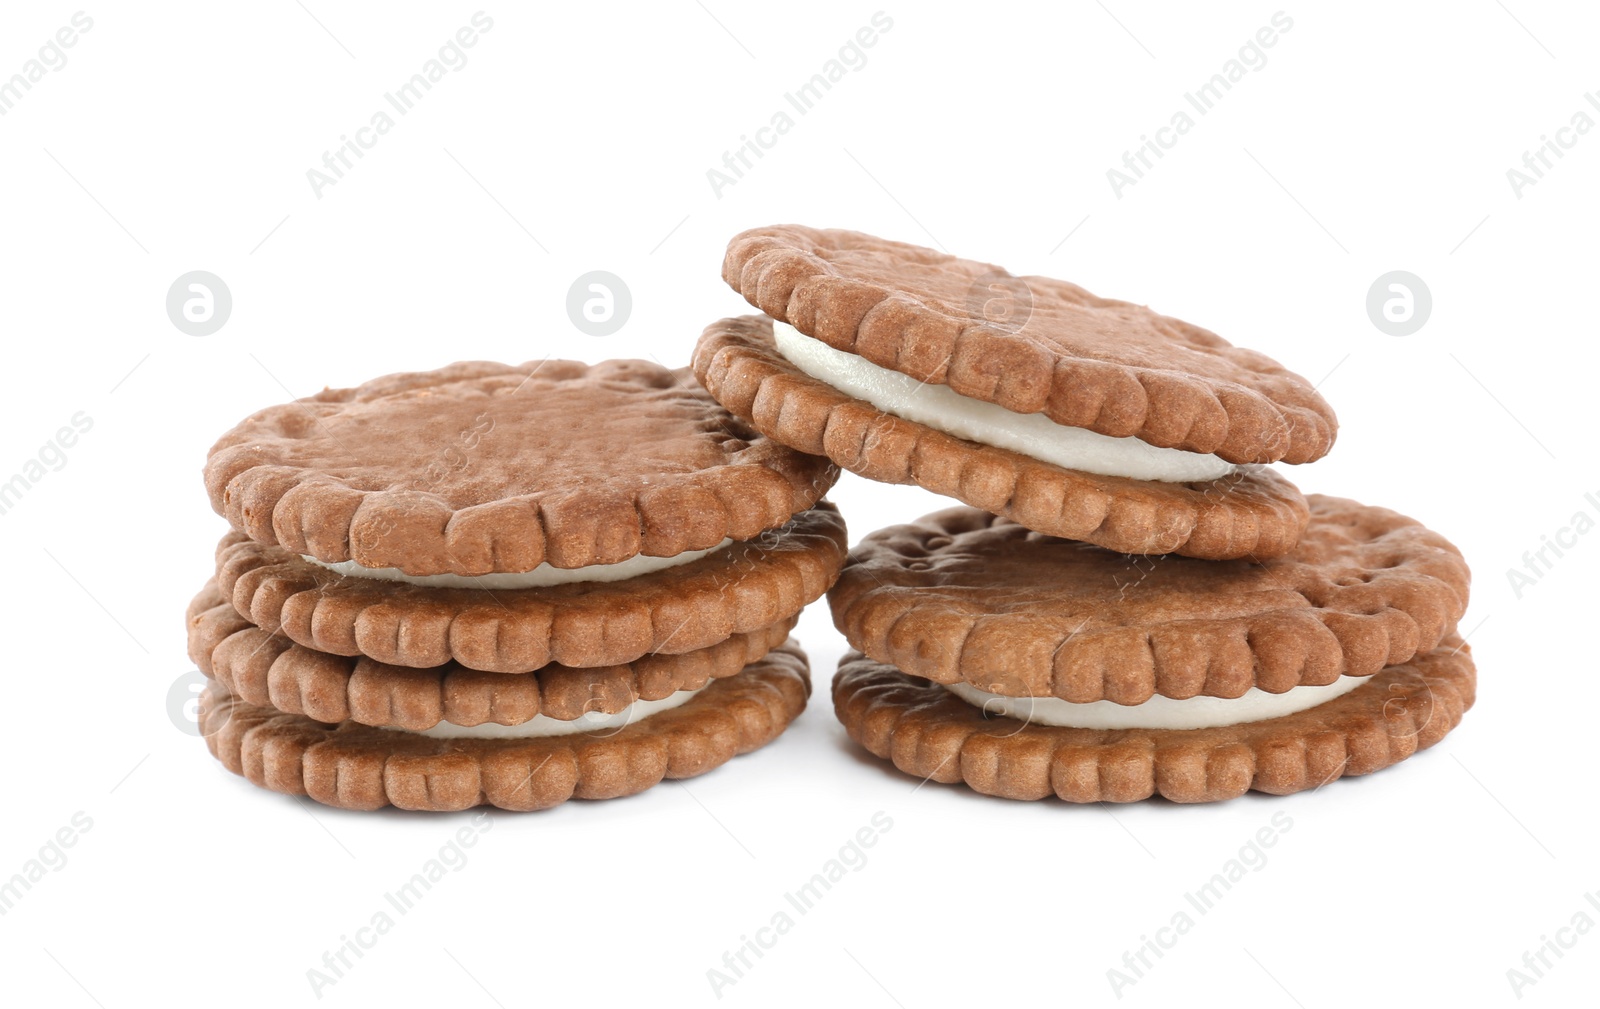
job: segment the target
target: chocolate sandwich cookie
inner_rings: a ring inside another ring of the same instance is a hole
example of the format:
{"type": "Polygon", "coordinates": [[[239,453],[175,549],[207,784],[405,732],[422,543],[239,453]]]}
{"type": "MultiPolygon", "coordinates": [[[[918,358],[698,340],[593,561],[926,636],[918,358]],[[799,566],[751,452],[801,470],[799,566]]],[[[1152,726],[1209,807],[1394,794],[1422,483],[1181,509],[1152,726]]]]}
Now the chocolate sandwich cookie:
{"type": "Polygon", "coordinates": [[[1261,563],[1133,557],[1039,534],[974,508],[955,508],[873,533],[858,546],[830,597],[836,624],[853,646],[833,685],[837,713],[853,738],[906,771],[1008,797],[1130,801],[1158,793],[1179,801],[1207,801],[1254,789],[1280,793],[1314,786],[1329,774],[1374,771],[1440,739],[1471,705],[1476,674],[1456,628],[1467,606],[1470,574],[1456,547],[1406,516],[1342,499],[1311,495],[1307,532],[1291,553],[1261,563]]]}
{"type": "Polygon", "coordinates": [[[736,634],[750,634],[792,618],[833,584],[846,557],[847,531],[835,506],[823,501],[777,528],[708,552],[679,555],[672,566],[613,580],[563,578],[537,587],[483,588],[350,574],[232,532],[218,547],[216,578],[221,593],[258,627],[311,649],[346,656],[362,655],[392,665],[430,668],[452,662],[483,672],[522,673],[556,663],[584,668],[629,663],[654,653],[678,654],[710,647],[736,634]]]}
{"type": "Polygon", "coordinates": [[[698,689],[711,680],[734,675],[784,642],[796,621],[796,616],[747,634],[737,634],[710,647],[676,655],[651,654],[627,664],[586,668],[550,664],[528,673],[507,674],[473,670],[455,663],[424,669],[396,666],[361,656],[341,656],[313,650],[261,629],[242,617],[210,581],[189,605],[188,651],[198,668],[240,701],[333,724],[344,721],[421,731],[442,723],[469,726],[492,723],[514,725],[541,715],[569,721],[591,713],[612,716],[638,701],[658,701],[680,691],[698,689]]]}
{"type": "Polygon", "coordinates": [[[1470,572],[1459,551],[1441,535],[1396,512],[1339,498],[1310,495],[1310,524],[1292,552],[1263,562],[1131,557],[1086,544],[1048,537],[975,508],[952,508],[865,536],[829,596],[835,623],[854,648],[879,661],[944,684],[964,681],[995,693],[1136,705],[1154,697],[1236,697],[1253,688],[1280,693],[1302,685],[1326,685],[1344,677],[1366,677],[1432,650],[1456,627],[1468,603],[1470,572]]]}
{"type": "MultiPolygon", "coordinates": [[[[1434,650],[1371,677],[1355,689],[1302,708],[1237,722],[1240,712],[1216,713],[1224,722],[1196,728],[1166,728],[1110,723],[1119,727],[1090,728],[1051,724],[1084,716],[1060,711],[1070,701],[1022,699],[1022,706],[1002,707],[1000,702],[969,699],[947,688],[851,652],[843,658],[832,688],[836,713],[853,739],[908,774],[944,783],[963,782],[981,793],[1012,799],[1058,798],[1074,802],[1132,802],[1158,795],[1178,803],[1231,799],[1252,790],[1281,795],[1316,788],[1336,778],[1379,771],[1437,743],[1457,725],[1474,700],[1476,673],[1468,647],[1452,636],[1434,650]]],[[[1195,712],[1172,712],[1179,725],[1205,712],[1203,703],[1195,712]]],[[[1179,705],[1216,699],[1196,697],[1179,705]]]]}
{"type": "Polygon", "coordinates": [[[215,680],[200,695],[200,725],[209,749],[228,769],[265,788],[348,809],[371,810],[390,805],[413,810],[453,811],[486,804],[513,811],[549,808],[571,798],[602,799],[635,794],[667,778],[680,779],[701,774],[774,740],[804,708],[810,688],[805,654],[791,642],[776,649],[738,673],[657,702],[639,702],[612,716],[563,723],[540,715],[513,726],[439,727],[426,732],[374,727],[348,720],[333,725],[237,699],[215,680]]]}
{"type": "Polygon", "coordinates": [[[1070,283],[1041,277],[1015,277],[998,267],[853,232],[782,226],[747,231],[731,241],[722,271],[725,280],[767,315],[714,322],[703,334],[693,360],[696,375],[720,402],[769,437],[878,481],[917,484],[1048,533],[1130,553],[1178,553],[1212,559],[1277,555],[1292,548],[1308,516],[1300,492],[1262,464],[1311,462],[1331,449],[1337,428],[1333,411],[1306,381],[1263,355],[1231,345],[1211,332],[1129,303],[1099,298],[1070,283]],[[1003,320],[989,315],[994,292],[1010,297],[1022,310],[1003,320]]]}

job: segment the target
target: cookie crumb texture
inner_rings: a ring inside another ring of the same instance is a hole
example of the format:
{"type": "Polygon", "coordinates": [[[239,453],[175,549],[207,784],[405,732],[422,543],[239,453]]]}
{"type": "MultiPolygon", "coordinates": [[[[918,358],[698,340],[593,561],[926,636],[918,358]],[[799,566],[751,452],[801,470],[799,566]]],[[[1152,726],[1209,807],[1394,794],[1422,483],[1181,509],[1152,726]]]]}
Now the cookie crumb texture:
{"type": "Polygon", "coordinates": [[[756,536],[818,502],[837,478],[837,467],[770,441],[724,411],[685,369],[671,370],[646,361],[578,362],[546,359],[513,366],[484,362],[462,362],[436,371],[398,374],[261,410],[220,438],[210,451],[204,475],[212,506],[238,530],[259,543],[332,563],[352,561],[370,568],[394,567],[412,575],[524,572],[546,563],[562,569],[616,563],[641,554],[664,557],[756,536]]]}
{"type": "Polygon", "coordinates": [[[214,681],[201,695],[200,724],[210,750],[227,769],[264,788],[346,809],[371,810],[390,805],[409,810],[457,811],[485,804],[517,812],[549,808],[573,798],[604,799],[636,794],[664,780],[694,777],[775,740],[803,709],[811,687],[805,654],[791,641],[735,676],[715,681],[684,704],[616,730],[525,740],[443,740],[346,722],[334,726],[236,700],[214,681]]]}
{"type": "Polygon", "coordinates": [[[1315,789],[1341,776],[1372,774],[1435,744],[1457,725],[1475,698],[1476,674],[1468,648],[1454,636],[1433,652],[1385,671],[1352,692],[1297,714],[1239,725],[1197,730],[1089,730],[1035,725],[1004,717],[992,717],[940,686],[852,652],[846,654],[832,685],[835,711],[852,739],[907,774],[942,783],[963,783],[983,794],[1023,801],[1053,797],[1072,802],[1132,802],[1156,796],[1183,803],[1225,800],[1252,790],[1279,795],[1315,789]]]}
{"type": "Polygon", "coordinates": [[[731,239],[723,264],[723,279],[755,307],[807,335],[880,365],[1020,413],[1042,413],[1057,422],[1115,437],[1135,437],[1157,446],[1218,455],[1232,463],[1309,462],[1324,456],[1334,443],[1338,424],[1334,412],[1309,382],[1263,354],[1231,345],[1213,332],[1131,303],[1096,297],[1077,285],[1043,276],[1015,277],[997,266],[851,231],[784,225],[748,230],[731,239]],[[1022,322],[1016,332],[991,324],[984,307],[998,289],[1015,299],[1022,322]]]}

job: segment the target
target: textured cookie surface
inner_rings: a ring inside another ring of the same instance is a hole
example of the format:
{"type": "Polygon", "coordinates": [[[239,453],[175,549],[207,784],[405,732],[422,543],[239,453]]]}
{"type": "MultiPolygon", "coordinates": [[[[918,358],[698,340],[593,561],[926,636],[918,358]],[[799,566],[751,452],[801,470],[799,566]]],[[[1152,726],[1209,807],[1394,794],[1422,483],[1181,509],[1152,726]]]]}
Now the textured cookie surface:
{"type": "Polygon", "coordinates": [[[212,753],[230,770],[265,788],[344,808],[370,810],[390,805],[413,810],[452,811],[486,804],[509,810],[541,810],[573,798],[600,799],[636,794],[662,781],[699,775],[774,740],[804,708],[810,688],[805,654],[791,641],[737,675],[715,681],[686,703],[617,729],[538,739],[446,740],[345,722],[334,726],[239,701],[213,681],[200,696],[200,725],[212,753]]]}
{"type": "Polygon", "coordinates": [[[776,351],[768,318],[749,316],[712,323],[699,339],[693,363],[696,375],[722,404],[773,440],[807,453],[822,455],[865,478],[888,483],[913,483],[1051,535],[1085,541],[1124,553],[1153,554],[1176,553],[1210,559],[1276,556],[1293,548],[1308,517],[1304,498],[1290,482],[1265,467],[1245,466],[1226,478],[1196,483],[1159,482],[1098,475],[1064,468],[1014,452],[957,438],[920,423],[893,416],[801,372],[776,351]]]}
{"type": "Polygon", "coordinates": [[[765,439],[719,407],[684,369],[673,371],[645,361],[610,361],[596,365],[550,359],[516,366],[471,361],[428,372],[398,374],[262,410],[246,419],[212,446],[204,472],[213,508],[255,541],[332,563],[350,561],[372,568],[394,567],[412,575],[524,572],[546,563],[563,569],[619,562],[638,555],[671,556],[757,535],[817,502],[837,478],[836,468],[765,439]]]}
{"type": "Polygon", "coordinates": [[[1014,277],[999,267],[854,232],[787,225],[748,230],[730,241],[722,269],[724,280],[762,311],[837,349],[857,354],[873,363],[1021,413],[1041,413],[1059,423],[1115,437],[1135,437],[1161,447],[1214,454],[1235,463],[1309,462],[1327,453],[1338,426],[1333,411],[1308,382],[1260,353],[1232,346],[1214,333],[1130,303],[1096,297],[1076,285],[1046,277],[1014,277]]]}
{"type": "Polygon", "coordinates": [[[304,647],[343,656],[363,655],[393,665],[428,668],[454,662],[481,672],[522,673],[555,663],[578,667],[609,666],[634,662],[647,654],[677,654],[708,648],[738,634],[752,633],[789,619],[832,586],[843,563],[848,542],[844,522],[832,504],[823,501],[782,526],[682,565],[617,582],[584,582],[534,589],[504,590],[439,588],[345,576],[234,532],[224,538],[217,551],[217,586],[238,612],[264,631],[282,634],[304,647]]]}
{"type": "Polygon", "coordinates": [[[660,700],[679,690],[698,689],[712,679],[733,675],[785,642],[796,617],[695,651],[676,655],[646,655],[632,663],[594,668],[550,665],[529,673],[512,674],[475,671],[454,663],[426,669],[389,665],[361,656],[339,656],[306,648],[281,635],[269,634],[241,616],[210,581],[195,597],[188,610],[188,651],[196,666],[240,701],[332,723],[348,720],[368,725],[423,730],[442,722],[468,726],[486,723],[519,724],[541,715],[569,721],[589,712],[614,714],[638,700],[660,700]]]}
{"type": "Polygon", "coordinates": [[[908,774],[944,783],[964,782],[981,793],[1014,799],[1060,798],[1072,802],[1132,802],[1158,795],[1177,802],[1206,802],[1236,797],[1252,790],[1281,795],[1316,788],[1335,778],[1378,771],[1438,742],[1457,725],[1475,698],[1476,674],[1468,649],[1453,636],[1432,652],[1386,670],[1352,692],[1296,714],[1239,725],[1197,730],[1084,730],[1038,725],[1004,717],[991,717],[938,684],[906,674],[854,652],[846,653],[832,687],[836,713],[853,739],[908,774]]]}
{"type": "Polygon", "coordinates": [[[1343,499],[1311,495],[1311,523],[1291,554],[1261,563],[1125,556],[1080,543],[1046,537],[974,508],[953,508],[869,534],[857,547],[829,598],[836,624],[853,646],[874,659],[939,682],[963,680],[991,693],[1135,704],[1159,695],[1238,697],[1253,686],[1277,694],[1299,685],[1330,684],[1342,675],[1366,676],[1430,651],[1455,630],[1468,602],[1469,571],[1456,547],[1405,515],[1343,499]]]}

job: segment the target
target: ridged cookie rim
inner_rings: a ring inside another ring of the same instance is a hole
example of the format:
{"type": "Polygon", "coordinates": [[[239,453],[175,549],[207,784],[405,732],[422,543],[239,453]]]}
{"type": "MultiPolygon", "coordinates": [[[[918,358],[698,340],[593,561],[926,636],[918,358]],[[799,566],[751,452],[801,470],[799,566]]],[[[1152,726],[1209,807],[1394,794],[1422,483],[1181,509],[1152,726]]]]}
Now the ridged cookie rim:
{"type": "Polygon", "coordinates": [[[810,690],[808,662],[792,640],[740,674],[714,681],[686,703],[616,730],[523,740],[446,740],[349,723],[332,726],[236,700],[213,680],[200,697],[200,726],[210,752],[230,771],[269,791],[306,796],[326,805],[355,810],[377,810],[390,805],[409,810],[452,812],[487,805],[514,811],[548,809],[572,798],[601,799],[637,794],[665,780],[697,776],[775,740],[804,709],[810,690]]]}
{"type": "MultiPolygon", "coordinates": [[[[295,428],[326,429],[328,419],[345,403],[366,403],[422,388],[503,378],[625,378],[636,372],[672,377],[675,383],[691,387],[686,369],[669,369],[648,360],[612,360],[593,364],[548,358],[515,366],[483,361],[460,362],[436,370],[390,374],[353,387],[332,389],[254,412],[219,438],[209,450],[203,474],[213,509],[239,531],[262,543],[333,563],[352,561],[369,568],[398,568],[411,575],[478,575],[532,570],[543,563],[566,569],[620,562],[635,556],[666,556],[711,547],[725,539],[743,540],[778,526],[823,498],[839,475],[832,465],[769,441],[740,440],[728,463],[641,488],[626,502],[598,495],[589,506],[576,506],[585,488],[570,488],[568,492],[512,495],[457,508],[425,489],[365,489],[353,487],[319,467],[276,462],[269,448],[273,441],[292,440],[295,428]],[[383,530],[403,529],[402,548],[391,543],[383,530]],[[692,529],[684,530],[683,515],[694,514],[692,529]],[[316,425],[304,424],[306,411],[312,411],[316,425]]],[[[605,459],[595,459],[596,472],[604,472],[605,459]]]]}
{"type": "Polygon", "coordinates": [[[1034,725],[1003,717],[990,718],[940,685],[848,651],[832,683],[835,713],[853,740],[907,774],[942,783],[963,783],[983,794],[1024,801],[1054,797],[1073,802],[1135,802],[1158,795],[1179,803],[1222,801],[1252,790],[1278,795],[1314,790],[1339,777],[1369,774],[1393,765],[1437,743],[1458,725],[1475,698],[1476,670],[1467,647],[1454,638],[1427,656],[1386,670],[1352,692],[1296,714],[1220,728],[1193,730],[1088,730],[1034,725]]]}

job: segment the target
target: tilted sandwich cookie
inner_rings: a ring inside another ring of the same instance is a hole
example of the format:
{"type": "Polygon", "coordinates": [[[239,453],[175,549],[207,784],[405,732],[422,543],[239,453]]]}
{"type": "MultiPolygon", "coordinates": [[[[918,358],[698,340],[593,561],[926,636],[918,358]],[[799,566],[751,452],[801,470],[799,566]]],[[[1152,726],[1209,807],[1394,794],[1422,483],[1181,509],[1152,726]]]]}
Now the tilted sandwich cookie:
{"type": "Polygon", "coordinates": [[[1312,462],[1332,448],[1337,426],[1333,411],[1308,382],[1261,354],[1234,346],[1206,330],[1133,304],[1100,298],[1070,283],[1043,277],[1015,277],[996,266],[848,231],[779,226],[742,232],[728,246],[722,277],[765,315],[725,319],[706,328],[694,357],[694,372],[723,405],[781,444],[823,456],[871,480],[920,485],[1046,533],[1129,553],[1176,553],[1211,559],[1276,556],[1291,550],[1308,518],[1304,499],[1293,485],[1263,464],[1312,462]],[[1005,318],[994,317],[996,296],[1014,303],[1005,318]]]}
{"type": "Polygon", "coordinates": [[[707,770],[774,739],[803,708],[810,689],[806,657],[787,636],[801,608],[832,585],[843,562],[847,535],[836,509],[821,499],[838,475],[831,463],[776,445],[721,409],[687,374],[637,360],[586,364],[552,360],[515,367],[477,362],[389,377],[259,411],[215,443],[204,472],[213,505],[234,527],[218,547],[216,574],[189,607],[190,653],[212,682],[202,696],[201,721],[210,749],[230,769],[265,787],[348,808],[459,809],[486,803],[509,809],[541,809],[572,797],[611,798],[707,770]]]}
{"type": "Polygon", "coordinates": [[[1315,788],[1334,777],[1377,771],[1441,740],[1473,702],[1476,677],[1469,651],[1455,630],[1468,601],[1469,572],[1456,547],[1410,518],[1349,500],[1311,495],[1309,525],[1294,551],[1263,563],[1132,557],[1031,532],[1015,523],[969,508],[955,508],[873,533],[858,546],[830,597],[836,623],[851,645],[832,686],[836,711],[852,738],[911,774],[1018,800],[1055,796],[1072,801],[1134,801],[1158,794],[1183,803],[1231,798],[1251,789],[1280,794],[1315,788]]]}

